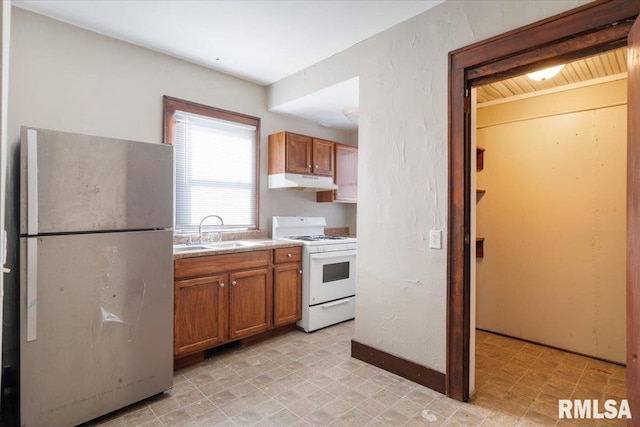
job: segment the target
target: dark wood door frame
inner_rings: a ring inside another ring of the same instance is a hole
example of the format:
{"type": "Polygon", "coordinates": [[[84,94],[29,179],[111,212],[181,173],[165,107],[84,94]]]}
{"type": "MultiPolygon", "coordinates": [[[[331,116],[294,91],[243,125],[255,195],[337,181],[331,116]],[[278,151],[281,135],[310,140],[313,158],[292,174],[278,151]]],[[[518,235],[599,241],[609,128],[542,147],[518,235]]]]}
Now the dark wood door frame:
{"type": "MultiPolygon", "coordinates": [[[[633,22],[640,13],[640,0],[600,0],[492,38],[449,53],[449,176],[447,296],[447,349],[446,392],[448,396],[461,401],[469,400],[470,311],[470,241],[471,165],[470,90],[472,86],[492,82],[547,66],[554,65],[627,45],[627,38],[633,22]]],[[[640,259],[627,257],[627,271],[640,271],[640,259]]],[[[640,282],[632,284],[634,288],[640,287],[640,282]]],[[[640,401],[634,404],[640,411],[640,401]]],[[[633,275],[627,274],[629,280],[633,275]]],[[[630,336],[627,330],[627,341],[630,336]]]]}
{"type": "Polygon", "coordinates": [[[628,134],[627,179],[627,227],[633,231],[627,235],[627,292],[626,296],[627,330],[627,396],[636,425],[640,425],[640,361],[638,357],[640,353],[640,270],[637,266],[637,259],[640,252],[640,204],[640,185],[629,185],[640,182],[640,124],[638,118],[640,114],[640,19],[637,19],[628,36],[628,110],[627,129],[628,134]]]}

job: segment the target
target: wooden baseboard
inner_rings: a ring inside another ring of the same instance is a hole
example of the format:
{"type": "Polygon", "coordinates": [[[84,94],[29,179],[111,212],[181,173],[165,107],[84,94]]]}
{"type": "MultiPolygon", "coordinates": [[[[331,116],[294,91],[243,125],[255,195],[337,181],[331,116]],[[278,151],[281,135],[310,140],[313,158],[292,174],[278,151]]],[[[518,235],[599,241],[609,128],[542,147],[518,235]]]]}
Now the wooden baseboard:
{"type": "Polygon", "coordinates": [[[416,363],[360,343],[352,339],[351,344],[351,355],[355,358],[390,372],[444,394],[446,393],[445,374],[439,372],[416,363]]]}

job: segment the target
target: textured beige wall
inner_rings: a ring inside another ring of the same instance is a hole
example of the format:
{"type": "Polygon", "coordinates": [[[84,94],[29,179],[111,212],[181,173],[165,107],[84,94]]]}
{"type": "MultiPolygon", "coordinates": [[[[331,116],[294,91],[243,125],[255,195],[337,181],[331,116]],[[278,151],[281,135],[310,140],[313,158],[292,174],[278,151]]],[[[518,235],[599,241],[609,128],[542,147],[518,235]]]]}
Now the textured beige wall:
{"type": "Polygon", "coordinates": [[[477,173],[477,187],[487,191],[477,202],[477,235],[485,237],[484,258],[476,263],[477,311],[477,327],[623,363],[625,359],[625,238],[626,204],[626,79],[586,88],[478,109],[477,145],[486,149],[484,170],[477,173]]]}
{"type": "MultiPolygon", "coordinates": [[[[351,204],[315,203],[315,193],[290,190],[269,190],[267,180],[268,134],[286,130],[347,143],[348,135],[307,121],[271,113],[267,110],[267,88],[162,54],[85,30],[14,7],[12,11],[8,119],[8,161],[7,225],[10,251],[8,265],[13,272],[5,276],[7,306],[13,311],[5,316],[11,322],[6,324],[5,347],[17,348],[18,318],[14,309],[18,293],[17,267],[19,182],[18,175],[19,127],[23,125],[158,143],[162,142],[162,96],[167,95],[260,117],[261,125],[260,227],[270,230],[272,215],[325,216],[331,227],[349,226],[355,232],[356,206],[351,204]]],[[[17,353],[13,350],[7,363],[15,363],[17,353]]]]}
{"type": "Polygon", "coordinates": [[[345,204],[317,204],[314,193],[288,190],[269,190],[267,185],[268,135],[283,130],[287,130],[348,143],[348,133],[329,129],[308,121],[271,113],[267,109],[267,88],[162,54],[88,31],[18,8],[13,8],[13,19],[11,55],[11,77],[9,95],[9,133],[10,149],[15,151],[20,126],[24,125],[151,142],[162,142],[162,96],[166,95],[260,117],[261,121],[261,174],[260,227],[270,229],[272,215],[307,215],[325,216],[331,226],[349,226],[355,229],[355,206],[345,204]]]}
{"type": "Polygon", "coordinates": [[[355,340],[442,372],[446,371],[447,217],[448,194],[447,183],[447,104],[448,52],[553,15],[589,2],[580,0],[540,1],[448,1],[271,86],[268,105],[276,106],[358,75],[360,85],[358,207],[358,243],[355,340]],[[443,249],[428,249],[429,229],[443,229],[443,249]]]}
{"type": "MultiPolygon", "coordinates": [[[[449,1],[270,86],[269,91],[206,69],[15,9],[12,54],[9,115],[10,138],[16,138],[19,123],[152,141],[160,138],[159,98],[163,93],[236,110],[263,117],[263,148],[268,134],[283,128],[330,138],[330,131],[301,121],[269,115],[266,105],[276,106],[355,76],[360,76],[359,176],[356,340],[443,372],[446,364],[447,94],[448,52],[590,2],[586,0],[528,1],[449,1]],[[444,230],[442,250],[428,249],[428,232],[431,227],[444,230]]],[[[268,206],[260,206],[263,214],[292,213],[289,208],[294,202],[300,214],[325,214],[324,208],[313,203],[308,195],[287,192],[269,198],[268,206]]],[[[329,218],[346,218],[355,214],[355,207],[346,207],[343,214],[326,213],[329,218]]]]}

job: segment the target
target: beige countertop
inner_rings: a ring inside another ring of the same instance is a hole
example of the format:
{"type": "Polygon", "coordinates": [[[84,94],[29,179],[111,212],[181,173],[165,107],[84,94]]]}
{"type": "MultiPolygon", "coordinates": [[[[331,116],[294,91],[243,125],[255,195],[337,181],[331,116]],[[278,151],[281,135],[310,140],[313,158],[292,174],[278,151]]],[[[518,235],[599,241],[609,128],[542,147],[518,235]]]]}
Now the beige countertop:
{"type": "MultiPolygon", "coordinates": [[[[178,252],[174,252],[173,259],[176,260],[180,259],[206,256],[223,254],[249,252],[264,250],[270,250],[278,248],[295,247],[300,247],[304,245],[300,242],[284,241],[280,240],[264,239],[243,239],[242,242],[247,242],[256,243],[256,245],[241,247],[221,247],[215,248],[216,243],[200,245],[198,244],[191,245],[195,247],[202,246],[209,246],[205,249],[197,249],[178,252]]],[[[233,241],[223,241],[222,244],[235,242],[233,241]]],[[[180,247],[185,247],[185,245],[177,245],[180,247]]]]}

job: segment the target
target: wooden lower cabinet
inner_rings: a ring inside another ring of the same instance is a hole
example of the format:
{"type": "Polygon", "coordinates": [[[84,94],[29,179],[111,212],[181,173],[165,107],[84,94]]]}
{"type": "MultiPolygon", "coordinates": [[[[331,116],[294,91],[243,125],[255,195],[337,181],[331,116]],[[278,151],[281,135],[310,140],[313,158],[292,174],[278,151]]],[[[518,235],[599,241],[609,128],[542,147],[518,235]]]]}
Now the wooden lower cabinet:
{"type": "Polygon", "coordinates": [[[249,252],[179,259],[174,262],[174,356],[177,360],[228,342],[252,336],[280,326],[294,323],[301,318],[301,247],[294,247],[249,252]]]}
{"type": "Polygon", "coordinates": [[[224,275],[177,281],[174,286],[175,297],[174,324],[174,355],[188,354],[221,344],[226,340],[226,309],[226,300],[224,286],[224,275]]]}
{"type": "Polygon", "coordinates": [[[301,319],[301,283],[302,271],[299,263],[274,265],[274,326],[280,326],[296,322],[301,319]]]}
{"type": "Polygon", "coordinates": [[[266,331],[272,326],[272,303],[273,299],[271,281],[268,268],[259,269],[240,272],[230,274],[229,305],[229,340],[238,339],[266,331]]]}

